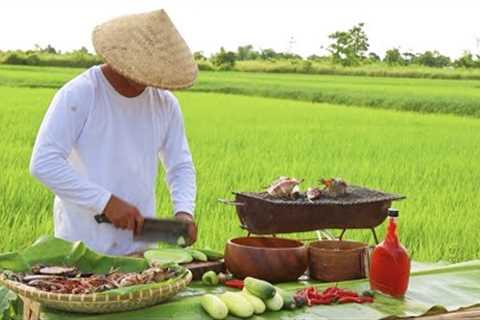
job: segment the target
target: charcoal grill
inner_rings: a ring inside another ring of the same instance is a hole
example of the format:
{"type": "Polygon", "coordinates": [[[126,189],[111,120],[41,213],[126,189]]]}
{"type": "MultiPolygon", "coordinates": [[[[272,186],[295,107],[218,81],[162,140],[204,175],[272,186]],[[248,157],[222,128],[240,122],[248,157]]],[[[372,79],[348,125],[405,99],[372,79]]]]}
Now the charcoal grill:
{"type": "Polygon", "coordinates": [[[242,228],[248,231],[248,234],[273,235],[280,233],[291,233],[313,231],[323,229],[342,229],[340,240],[347,229],[371,229],[376,243],[379,242],[374,228],[381,224],[386,218],[392,201],[406,199],[403,195],[388,193],[358,186],[348,186],[346,195],[335,198],[325,196],[313,201],[306,200],[304,196],[294,199],[275,198],[264,192],[232,192],[235,196],[235,201],[219,200],[225,204],[234,205],[242,228]]]}

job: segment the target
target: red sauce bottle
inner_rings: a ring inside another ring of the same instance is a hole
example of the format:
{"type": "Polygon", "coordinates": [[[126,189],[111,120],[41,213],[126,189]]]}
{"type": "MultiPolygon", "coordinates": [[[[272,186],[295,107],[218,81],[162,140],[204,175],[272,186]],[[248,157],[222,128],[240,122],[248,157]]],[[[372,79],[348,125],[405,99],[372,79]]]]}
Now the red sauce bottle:
{"type": "Polygon", "coordinates": [[[410,260],[407,251],[399,241],[397,233],[397,219],[400,212],[396,209],[390,208],[388,212],[388,226],[385,240],[375,247],[372,253],[369,277],[371,289],[395,297],[403,297],[408,287],[410,271],[410,260]]]}

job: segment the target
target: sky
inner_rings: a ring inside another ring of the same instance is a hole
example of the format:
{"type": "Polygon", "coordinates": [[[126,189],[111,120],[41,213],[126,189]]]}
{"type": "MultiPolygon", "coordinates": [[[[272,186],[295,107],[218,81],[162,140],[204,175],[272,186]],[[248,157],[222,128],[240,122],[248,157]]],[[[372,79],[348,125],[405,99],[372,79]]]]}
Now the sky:
{"type": "Polygon", "coordinates": [[[333,0],[329,1],[315,0],[244,0],[240,1],[216,0],[109,0],[84,0],[78,1],[56,0],[0,0],[0,50],[15,49],[32,49],[36,43],[43,47],[50,44],[64,52],[84,46],[93,51],[91,43],[91,32],[96,25],[116,16],[164,8],[193,51],[202,51],[207,55],[215,52],[222,46],[229,50],[235,50],[240,45],[252,44],[256,49],[272,48],[277,51],[290,51],[306,56],[313,54],[324,54],[329,43],[328,34],[338,30],[345,30],[362,21],[370,41],[370,50],[382,56],[386,50],[395,47],[405,51],[422,52],[426,50],[437,50],[452,57],[459,57],[464,50],[480,53],[480,0],[403,0],[399,1],[377,0],[333,0]]]}

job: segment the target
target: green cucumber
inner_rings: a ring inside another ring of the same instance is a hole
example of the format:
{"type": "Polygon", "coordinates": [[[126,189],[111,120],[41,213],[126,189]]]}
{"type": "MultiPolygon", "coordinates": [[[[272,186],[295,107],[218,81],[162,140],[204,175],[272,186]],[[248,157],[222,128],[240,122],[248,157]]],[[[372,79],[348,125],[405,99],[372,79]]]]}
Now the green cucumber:
{"type": "Polygon", "coordinates": [[[274,297],[276,290],[274,286],[268,282],[250,277],[246,277],[244,281],[245,286],[250,293],[262,299],[262,300],[266,300],[274,297]]]}
{"type": "Polygon", "coordinates": [[[194,260],[205,262],[209,260],[208,259],[207,255],[200,251],[195,249],[190,248],[186,248],[187,252],[194,258],[194,260]]]}
{"type": "Polygon", "coordinates": [[[224,302],[218,297],[212,294],[206,294],[201,297],[200,301],[201,305],[206,312],[214,319],[225,319],[228,315],[228,309],[224,302]]]}
{"type": "Polygon", "coordinates": [[[266,308],[266,306],[264,302],[259,298],[255,296],[248,292],[248,290],[244,287],[241,293],[243,294],[248,301],[253,307],[255,315],[256,314],[261,314],[265,312],[266,308]]]}
{"type": "Polygon", "coordinates": [[[209,249],[195,249],[199,251],[200,251],[206,255],[210,261],[215,261],[219,260],[223,258],[223,254],[219,252],[209,249]]]}
{"type": "Polygon", "coordinates": [[[269,299],[265,301],[266,305],[267,308],[272,311],[277,311],[281,309],[282,309],[284,303],[283,300],[282,296],[277,292],[274,296],[274,297],[269,299]]]}
{"type": "Polygon", "coordinates": [[[202,276],[202,283],[206,285],[214,286],[218,284],[219,283],[219,279],[217,275],[214,271],[206,271],[202,276]]]}
{"type": "Polygon", "coordinates": [[[292,310],[296,308],[296,304],[292,294],[280,288],[276,287],[277,292],[280,294],[283,300],[283,309],[287,309],[292,310]]]}
{"type": "Polygon", "coordinates": [[[144,253],[144,256],[150,264],[154,263],[160,265],[160,266],[171,263],[177,263],[179,264],[192,262],[193,258],[187,251],[183,249],[171,248],[165,248],[163,249],[157,249],[149,250],[144,253]]]}
{"type": "Polygon", "coordinates": [[[253,307],[244,296],[240,293],[225,292],[218,297],[224,302],[228,309],[231,314],[237,317],[243,318],[247,318],[252,316],[254,312],[254,308],[253,307]]]}

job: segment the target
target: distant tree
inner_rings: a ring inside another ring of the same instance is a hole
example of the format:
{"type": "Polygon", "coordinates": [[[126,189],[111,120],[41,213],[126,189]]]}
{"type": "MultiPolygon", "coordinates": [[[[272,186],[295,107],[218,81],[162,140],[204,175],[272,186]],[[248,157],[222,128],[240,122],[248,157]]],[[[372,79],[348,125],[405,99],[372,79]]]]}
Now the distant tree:
{"type": "Polygon", "coordinates": [[[197,60],[206,60],[206,58],[203,53],[203,51],[197,51],[193,53],[194,59],[197,60]]]}
{"type": "Polygon", "coordinates": [[[225,70],[229,70],[233,68],[235,64],[236,60],[236,56],[235,52],[230,51],[226,51],[223,47],[221,47],[219,52],[215,55],[213,56],[212,61],[213,64],[221,69],[225,70]]]}
{"type": "Polygon", "coordinates": [[[422,54],[418,55],[416,59],[415,60],[416,63],[426,66],[433,67],[443,67],[447,66],[451,64],[451,62],[450,58],[441,54],[437,51],[427,51],[422,54]]]}
{"type": "Polygon", "coordinates": [[[417,55],[413,53],[409,52],[403,52],[402,55],[405,65],[414,64],[417,57],[417,55]]]}
{"type": "Polygon", "coordinates": [[[273,49],[267,48],[269,49],[263,49],[260,51],[260,55],[261,59],[265,60],[274,59],[277,55],[277,54],[273,49]]]}
{"type": "Polygon", "coordinates": [[[393,48],[386,51],[385,56],[383,60],[386,63],[390,65],[401,65],[405,64],[405,61],[402,56],[398,48],[393,48]]]}
{"type": "Polygon", "coordinates": [[[247,45],[243,46],[239,46],[237,49],[237,59],[242,61],[245,60],[254,60],[253,58],[254,56],[258,56],[258,53],[254,52],[253,47],[252,45],[247,45]]]}
{"type": "Polygon", "coordinates": [[[477,55],[476,61],[472,53],[468,51],[465,51],[462,55],[461,57],[454,61],[454,66],[456,67],[467,68],[471,68],[480,67],[480,56],[477,55]]]}
{"type": "Polygon", "coordinates": [[[368,53],[368,60],[371,62],[377,62],[381,61],[381,59],[379,55],[378,56],[375,52],[372,52],[368,53]]]}
{"type": "Polygon", "coordinates": [[[299,60],[303,60],[303,57],[297,54],[291,53],[290,53],[281,52],[276,55],[276,58],[283,59],[299,60]]]}
{"type": "Polygon", "coordinates": [[[249,53],[249,57],[248,60],[255,60],[260,59],[260,52],[256,51],[257,50],[253,50],[249,53]]]}
{"type": "Polygon", "coordinates": [[[324,59],[324,57],[314,54],[313,54],[309,56],[308,55],[307,60],[316,61],[324,59]]]}
{"type": "Polygon", "coordinates": [[[74,49],[71,53],[79,55],[87,55],[89,54],[88,49],[84,46],[83,46],[79,49],[75,50],[74,49]]]}
{"type": "Polygon", "coordinates": [[[48,43],[47,47],[42,50],[42,51],[46,53],[55,54],[60,53],[60,51],[57,52],[57,51],[54,47],[49,44],[48,43]]]}
{"type": "Polygon", "coordinates": [[[364,23],[359,23],[347,31],[338,31],[329,35],[329,38],[334,41],[328,48],[332,56],[334,62],[339,63],[346,66],[351,65],[356,65],[360,63],[360,61],[365,59],[365,54],[369,47],[368,38],[364,30],[364,23]]]}

